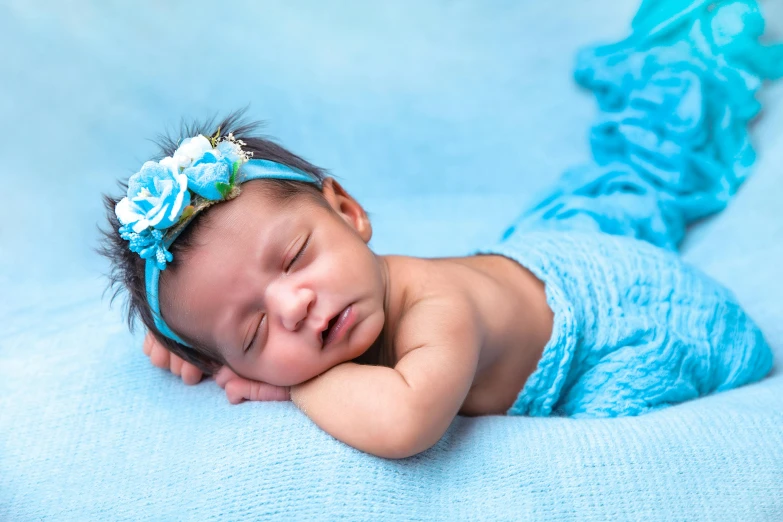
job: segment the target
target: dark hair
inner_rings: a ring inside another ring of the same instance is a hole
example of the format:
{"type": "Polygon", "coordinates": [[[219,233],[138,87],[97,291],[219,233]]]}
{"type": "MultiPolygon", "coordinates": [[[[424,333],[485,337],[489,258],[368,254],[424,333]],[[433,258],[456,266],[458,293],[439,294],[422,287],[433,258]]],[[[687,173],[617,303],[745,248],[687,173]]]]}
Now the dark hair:
{"type": "MultiPolygon", "coordinates": [[[[108,230],[101,229],[102,239],[98,252],[110,260],[111,265],[108,290],[112,291],[112,303],[123,291],[127,291],[126,312],[128,325],[132,332],[137,319],[172,353],[193,364],[206,373],[215,373],[225,362],[222,357],[213,350],[185,338],[193,347],[187,347],[162,335],[156,327],[147,299],[145,281],[145,260],[130,250],[127,242],[121,238],[118,231],[120,224],[115,214],[115,206],[127,191],[127,183],[120,182],[122,196],[103,195],[108,224],[108,230]]],[[[267,138],[254,134],[262,123],[243,121],[244,109],[231,114],[215,125],[215,117],[202,123],[182,123],[177,137],[162,135],[158,137],[157,142],[160,148],[160,157],[172,156],[182,139],[200,134],[210,137],[218,133],[220,137],[232,133],[234,137],[245,142],[243,150],[252,153],[252,158],[271,160],[306,172],[321,182],[326,178],[326,171],[313,165],[267,138]]],[[[270,179],[262,181],[268,194],[280,203],[301,195],[310,195],[323,200],[319,185],[302,182],[270,179]]],[[[192,238],[210,209],[206,209],[195,218],[169,249],[175,258],[167,267],[175,270],[177,262],[193,244],[192,238]]]]}

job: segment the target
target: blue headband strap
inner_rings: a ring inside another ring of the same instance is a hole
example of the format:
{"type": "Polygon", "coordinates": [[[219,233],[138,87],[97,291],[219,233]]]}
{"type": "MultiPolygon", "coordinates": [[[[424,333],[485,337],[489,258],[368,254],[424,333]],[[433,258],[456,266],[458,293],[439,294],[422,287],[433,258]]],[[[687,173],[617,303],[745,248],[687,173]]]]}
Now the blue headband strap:
{"type": "MultiPolygon", "coordinates": [[[[257,179],[279,179],[314,183],[319,184],[318,180],[300,170],[274,161],[259,159],[250,159],[239,168],[238,184],[257,179]]],[[[147,258],[145,268],[145,283],[148,303],[152,311],[154,322],[161,334],[185,346],[192,347],[172,331],[164,321],[160,312],[159,297],[159,279],[161,271],[155,262],[154,258],[147,258]]],[[[172,237],[166,238],[166,248],[170,246],[185,227],[183,226],[172,237]]]]}

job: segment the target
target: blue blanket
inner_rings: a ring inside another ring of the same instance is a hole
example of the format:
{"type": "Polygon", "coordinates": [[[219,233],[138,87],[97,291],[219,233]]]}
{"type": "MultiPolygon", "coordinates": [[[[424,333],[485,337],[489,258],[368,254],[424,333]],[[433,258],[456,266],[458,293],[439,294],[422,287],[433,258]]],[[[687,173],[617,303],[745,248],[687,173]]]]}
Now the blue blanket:
{"type": "MultiPolygon", "coordinates": [[[[0,207],[0,499],[0,520],[54,520],[463,519],[778,520],[783,518],[783,412],[780,406],[783,382],[778,366],[762,381],[638,417],[590,420],[517,417],[457,418],[438,446],[404,461],[388,461],[364,455],[330,438],[289,403],[249,403],[232,407],[212,380],[193,387],[151,366],[116,310],[108,309],[94,245],[95,222],[101,217],[99,194],[153,153],[143,139],[185,114],[227,110],[253,99],[253,114],[271,119],[269,133],[316,163],[330,168],[371,212],[377,252],[423,255],[461,255],[503,232],[532,194],[551,186],[568,167],[585,162],[584,134],[593,118],[590,103],[566,81],[576,47],[625,30],[635,7],[608,0],[496,5],[409,0],[383,8],[298,3],[296,7],[189,4],[187,13],[115,5],[51,6],[45,12],[23,2],[0,7],[0,45],[18,51],[1,57],[0,107],[14,132],[0,177],[7,195],[0,207]],[[214,42],[214,24],[222,15],[226,24],[214,42]]],[[[764,332],[778,362],[783,354],[780,264],[783,260],[783,222],[778,218],[783,189],[783,87],[778,83],[760,92],[766,113],[751,132],[759,155],[750,177],[723,212],[689,232],[682,247],[684,258],[729,287],[764,332]]],[[[783,20],[779,4],[766,3],[768,21],[783,20]]]]}

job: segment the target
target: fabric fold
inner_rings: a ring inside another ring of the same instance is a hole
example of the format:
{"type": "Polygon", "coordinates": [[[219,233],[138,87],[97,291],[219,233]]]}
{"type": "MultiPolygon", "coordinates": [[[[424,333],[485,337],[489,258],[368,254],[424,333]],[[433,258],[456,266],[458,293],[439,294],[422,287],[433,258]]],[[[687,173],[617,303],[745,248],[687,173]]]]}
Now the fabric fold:
{"type": "Polygon", "coordinates": [[[632,23],[633,33],[622,42],[585,48],[578,54],[575,75],[578,84],[594,93],[601,113],[589,132],[593,163],[566,172],[556,186],[546,193],[505,234],[506,238],[518,228],[588,229],[635,237],[672,251],[677,248],[689,224],[722,210],[746,178],[756,157],[748,136],[748,124],[762,109],[755,96],[763,81],[783,76],[783,44],[766,45],[759,42],[765,23],[755,0],[724,2],[694,1],[684,6],[679,0],[645,0],[632,23]]]}

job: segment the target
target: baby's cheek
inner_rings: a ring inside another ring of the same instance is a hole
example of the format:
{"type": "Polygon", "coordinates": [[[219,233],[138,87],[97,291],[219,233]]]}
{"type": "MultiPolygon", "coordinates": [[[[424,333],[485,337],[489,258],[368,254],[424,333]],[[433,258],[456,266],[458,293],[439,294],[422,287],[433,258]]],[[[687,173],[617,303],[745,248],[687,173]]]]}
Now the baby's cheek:
{"type": "Polygon", "coordinates": [[[265,378],[260,379],[267,383],[279,386],[290,386],[302,383],[314,377],[320,373],[317,367],[317,360],[312,356],[308,356],[303,348],[289,345],[287,349],[281,349],[279,352],[263,354],[269,356],[263,363],[263,373],[265,378]]]}

